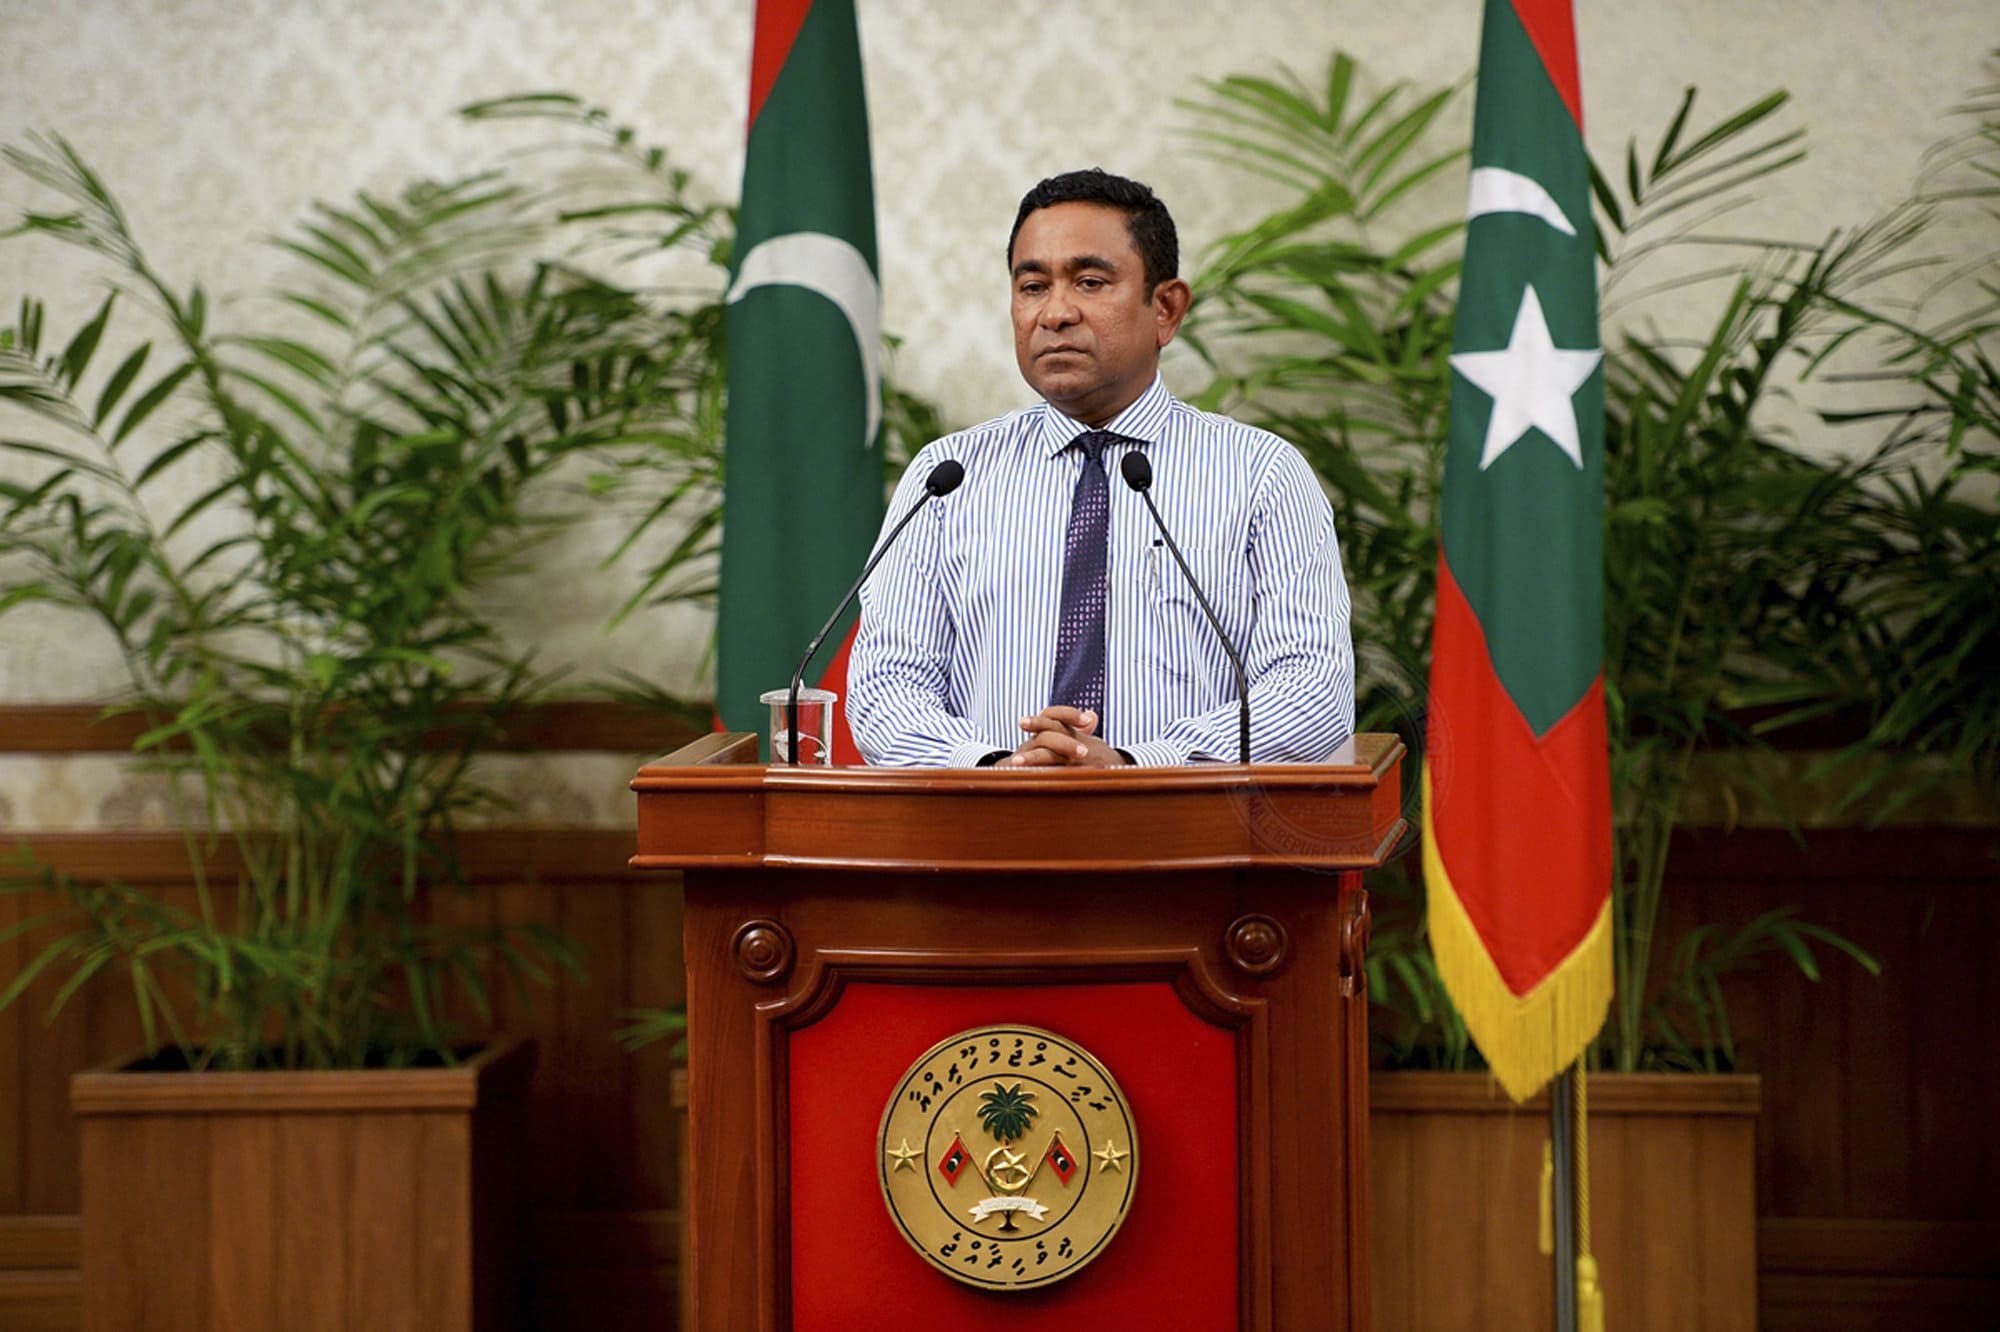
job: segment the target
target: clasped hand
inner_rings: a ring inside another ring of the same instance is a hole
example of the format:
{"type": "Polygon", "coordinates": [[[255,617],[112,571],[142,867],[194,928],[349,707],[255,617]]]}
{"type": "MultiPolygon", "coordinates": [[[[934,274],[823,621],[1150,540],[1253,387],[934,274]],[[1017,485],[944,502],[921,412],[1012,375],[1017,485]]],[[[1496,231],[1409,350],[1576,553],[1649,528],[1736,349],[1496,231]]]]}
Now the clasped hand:
{"type": "Polygon", "coordinates": [[[1123,766],[1127,760],[1095,734],[1100,719],[1096,711],[1051,705],[1035,715],[1021,718],[1019,724],[1028,737],[1010,755],[997,761],[996,767],[1078,766],[1093,767],[1123,766]]]}

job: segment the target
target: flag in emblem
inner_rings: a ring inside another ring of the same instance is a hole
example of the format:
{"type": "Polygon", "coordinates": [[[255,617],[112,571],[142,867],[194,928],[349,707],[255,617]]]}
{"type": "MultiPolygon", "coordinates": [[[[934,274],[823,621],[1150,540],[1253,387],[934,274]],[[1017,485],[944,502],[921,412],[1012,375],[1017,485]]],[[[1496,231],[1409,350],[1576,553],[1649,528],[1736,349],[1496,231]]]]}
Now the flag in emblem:
{"type": "Polygon", "coordinates": [[[937,1168],[951,1186],[955,1186],[957,1179],[970,1163],[970,1158],[960,1136],[955,1134],[952,1144],[938,1164],[937,1168]]]}
{"type": "Polygon", "coordinates": [[[1051,1142],[1044,1158],[1047,1164],[1052,1167],[1062,1182],[1066,1186],[1075,1172],[1077,1167],[1074,1159],[1068,1152],[1058,1133],[1051,1142]]]}

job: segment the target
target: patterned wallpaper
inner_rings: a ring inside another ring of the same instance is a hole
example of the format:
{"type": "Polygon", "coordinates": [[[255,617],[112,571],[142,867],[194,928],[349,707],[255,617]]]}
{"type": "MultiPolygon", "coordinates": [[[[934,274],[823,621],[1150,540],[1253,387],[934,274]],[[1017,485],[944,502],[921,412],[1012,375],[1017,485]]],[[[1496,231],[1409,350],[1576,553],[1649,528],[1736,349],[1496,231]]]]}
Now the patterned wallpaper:
{"type": "MultiPolygon", "coordinates": [[[[0,0],[0,143],[40,128],[68,136],[121,196],[156,267],[240,306],[288,262],[262,241],[298,218],[310,202],[452,173],[491,159],[498,129],[456,123],[451,109],[472,99],[537,88],[576,90],[666,145],[708,194],[733,196],[740,167],[751,0],[445,0],[429,6],[379,0],[0,0]]],[[[1197,157],[1173,102],[1210,77],[1289,66],[1314,79],[1336,46],[1357,54],[1370,76],[1432,85],[1468,77],[1476,58],[1477,0],[1247,0],[1227,7],[1193,0],[1077,0],[1065,5],[928,0],[858,0],[871,107],[887,328],[908,338],[893,367],[902,380],[968,423],[1021,403],[1006,327],[1000,248],[1019,193],[1048,171],[1095,163],[1151,181],[1175,210],[1191,254],[1272,198],[1256,179],[1197,157]]],[[[1934,0],[1920,7],[1855,0],[1636,6],[1585,1],[1579,6],[1588,138],[1601,158],[1656,135],[1689,83],[1714,116],[1776,86],[1790,87],[1812,136],[1813,159],[1749,221],[1808,235],[1864,217],[1905,190],[1913,163],[1994,42],[1986,0],[1934,0]]],[[[602,627],[622,591],[595,567],[613,532],[584,532],[509,594],[508,618],[552,663],[621,664],[682,692],[704,689],[706,624],[697,613],[643,616],[611,635],[602,627]]],[[[65,622],[44,616],[0,621],[0,701],[99,696],[119,678],[107,652],[65,622]]],[[[31,289],[80,317],[98,281],[72,256],[44,245],[0,244],[0,309],[31,289]]],[[[17,787],[0,790],[0,823],[39,816],[17,787]]],[[[0,215],[24,202],[17,177],[0,184],[0,215]]]]}

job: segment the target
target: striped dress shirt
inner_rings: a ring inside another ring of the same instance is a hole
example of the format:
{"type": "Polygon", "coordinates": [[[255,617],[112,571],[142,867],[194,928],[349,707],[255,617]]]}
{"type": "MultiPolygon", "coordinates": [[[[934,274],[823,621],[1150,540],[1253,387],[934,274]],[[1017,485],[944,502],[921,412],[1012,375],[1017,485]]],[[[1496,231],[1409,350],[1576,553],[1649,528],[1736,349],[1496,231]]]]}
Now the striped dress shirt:
{"type": "MultiPolygon", "coordinates": [[[[1238,703],[1229,659],[1137,495],[1118,472],[1125,451],[1142,449],[1154,469],[1153,497],[1211,604],[1243,656],[1250,685],[1252,761],[1321,761],[1353,731],[1354,689],[1348,598],[1329,504],[1304,458],[1279,437],[1181,403],[1156,376],[1149,390],[1105,427],[1134,441],[1104,451],[1110,482],[1106,687],[1098,735],[1145,765],[1235,760],[1238,753],[1238,703]]],[[[1071,441],[1090,428],[1043,403],[935,441],[917,454],[897,489],[883,532],[918,500],[932,467],[955,458],[966,468],[962,486],[929,504],[890,550],[861,593],[862,618],[848,673],[848,722],[870,764],[964,767],[1023,741],[1019,720],[1049,705],[1068,508],[1085,456],[1071,441]]]]}

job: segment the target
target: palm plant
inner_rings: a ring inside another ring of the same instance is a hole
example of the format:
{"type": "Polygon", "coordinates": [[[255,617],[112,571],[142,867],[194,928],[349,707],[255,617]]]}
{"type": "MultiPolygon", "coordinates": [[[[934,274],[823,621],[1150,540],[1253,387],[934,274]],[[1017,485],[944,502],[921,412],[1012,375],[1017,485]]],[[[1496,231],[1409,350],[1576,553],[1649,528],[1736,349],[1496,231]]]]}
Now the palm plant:
{"type": "MultiPolygon", "coordinates": [[[[683,257],[670,284],[651,291],[668,326],[682,408],[673,422],[649,439],[650,450],[600,453],[592,490],[598,498],[638,500],[622,542],[607,560],[607,566],[647,547],[648,537],[671,537],[665,552],[650,556],[618,615],[674,604],[713,605],[717,587],[724,473],[724,389],[727,379],[723,297],[735,245],[735,207],[693,200],[689,177],[660,146],[645,143],[639,130],[572,93],[543,92],[509,96],[467,105],[459,113],[477,123],[531,125],[551,133],[533,152],[556,155],[572,175],[573,196],[557,211],[557,222],[583,236],[577,262],[603,261],[618,266],[676,251],[683,257]]],[[[933,404],[884,377],[882,418],[885,461],[902,461],[947,430],[933,404]]]]}
{"type": "MultiPolygon", "coordinates": [[[[1835,376],[1887,401],[1826,415],[1834,425],[1873,424],[1886,429],[1893,445],[1926,461],[1885,479],[1866,515],[1870,543],[1861,558],[1870,629],[1850,665],[1855,676],[1878,684],[1864,694],[1870,709],[1869,734],[1825,766],[1854,769],[1845,804],[1875,797],[1874,817],[1886,818],[1949,781],[1969,781],[1988,801],[2000,792],[2000,597],[2000,510],[1992,501],[2000,471],[2000,247],[1974,244],[1969,260],[1944,266],[1926,295],[1955,297],[1960,307],[1939,317],[1887,317],[1876,311],[1854,311],[1857,326],[1876,337],[1880,367],[1835,376]],[[1886,751],[1916,763],[1862,762],[1886,751]]],[[[1916,198],[1917,207],[1975,235],[1990,234],[2000,183],[2000,82],[1976,89],[1955,113],[1970,123],[1932,148],[1916,198]]],[[[2000,74],[2000,51],[1989,64],[2000,74]]]]}
{"type": "MultiPolygon", "coordinates": [[[[65,142],[35,139],[5,155],[12,169],[68,201],[68,211],[27,214],[11,232],[81,245],[108,265],[115,294],[58,349],[33,297],[0,337],[0,408],[27,425],[0,440],[0,614],[39,601],[83,612],[111,632],[132,684],[123,706],[152,721],[137,748],[185,800],[191,858],[227,833],[245,866],[233,898],[202,879],[192,916],[122,886],[85,886],[24,866],[8,884],[55,890],[73,926],[0,989],[10,1003],[50,968],[68,968],[57,1003],[107,968],[128,971],[151,1044],[169,1035],[202,1061],[319,1066],[445,1052],[454,1033],[447,1011],[486,1012],[486,974],[533,981],[570,953],[548,933],[445,930],[427,925],[420,888],[455,884],[454,826],[492,799],[470,767],[510,710],[548,688],[528,654],[502,643],[485,612],[502,580],[573,516],[579,476],[592,511],[626,505],[626,536],[605,563],[653,550],[618,613],[713,598],[722,475],[722,289],[734,233],[732,207],[700,198],[687,173],[604,111],[566,93],[501,98],[463,109],[472,121],[525,121],[554,131],[523,155],[551,185],[530,189],[520,168],[319,209],[281,244],[300,261],[300,277],[275,294],[293,318],[282,330],[217,331],[200,288],[177,292],[148,265],[115,198],[65,142]],[[161,333],[106,369],[116,310],[137,303],[161,333]],[[186,1024],[170,995],[192,993],[196,1023],[186,1024]]],[[[884,412],[894,453],[943,431],[928,402],[888,387],[884,412]]],[[[622,1039],[639,1044],[676,1029],[678,1014],[637,1013],[622,1039]]],[[[678,705],[636,679],[610,691],[678,705]]]]}
{"type": "Polygon", "coordinates": [[[64,140],[37,138],[4,154],[7,165],[65,201],[64,212],[29,212],[14,231],[94,251],[109,269],[114,293],[57,348],[41,303],[29,297],[0,337],[0,405],[13,419],[0,447],[0,613],[39,601],[84,614],[110,636],[131,683],[121,707],[149,721],[135,748],[180,799],[199,908],[185,912],[138,890],[21,869],[7,885],[51,892],[68,927],[0,991],[12,1003],[46,970],[65,970],[57,1005],[101,972],[128,975],[150,1045],[173,1039],[194,1065],[324,1067],[450,1056],[455,1008],[487,1016],[489,971],[521,984],[575,960],[547,930],[444,927],[429,921],[425,894],[458,885],[454,828],[493,798],[470,768],[509,710],[547,687],[528,655],[500,643],[475,594],[515,568],[559,522],[529,504],[569,457],[642,447],[681,424],[688,412],[674,329],[627,290],[523,255],[549,232],[542,201],[498,174],[319,208],[286,242],[306,273],[279,295],[307,324],[307,332],[218,331],[201,288],[175,289],[150,266],[113,194],[64,140]],[[155,331],[104,371],[120,309],[137,304],[155,331]],[[242,866],[231,888],[204,868],[218,838],[232,842],[242,866]]]}
{"type": "Polygon", "coordinates": [[[1788,911],[1768,913],[1731,933],[1700,926],[1667,953],[1658,929],[1672,840],[1697,754],[1724,745],[1738,752],[1764,743],[1758,731],[1740,720],[1749,708],[1777,707],[1782,722],[1829,710],[1850,699],[1847,679],[1821,665],[1866,630],[1852,584],[1869,484],[1885,462],[1879,454],[1853,465],[1812,460],[1771,439],[1756,414],[1786,359],[1805,351],[1840,293],[1865,283],[1910,233],[1900,224],[1857,234],[1738,282],[1690,370],[1658,348],[1628,340],[1626,356],[1607,358],[1607,387],[1606,690],[1618,827],[1612,899],[1618,988],[1604,1054],[1621,1071],[1657,1064],[1715,1069],[1735,1059],[1719,979],[1761,954],[1781,949],[1809,979],[1819,975],[1811,945],[1828,944],[1874,970],[1874,962],[1839,936],[1788,911]],[[1671,963],[1662,988],[1652,986],[1652,968],[1661,959],[1671,963]]]}
{"type": "Polygon", "coordinates": [[[1398,83],[1364,98],[1358,65],[1344,53],[1334,55],[1324,84],[1312,88],[1288,74],[1273,80],[1240,75],[1210,83],[1208,99],[1179,103],[1195,116],[1196,147],[1225,164],[1246,166],[1286,186],[1296,201],[1215,244],[1194,279],[1198,300],[1183,336],[1215,373],[1198,401],[1255,420],[1295,443],[1326,482],[1335,510],[1357,622],[1368,627],[1355,637],[1362,670],[1358,725],[1419,733],[1409,723],[1423,694],[1435,576],[1433,503],[1440,479],[1452,325],[1451,289],[1459,270],[1462,221],[1408,218],[1469,151],[1462,145],[1435,147],[1436,129],[1452,108],[1455,90],[1417,90],[1398,83]]]}
{"type": "MultiPolygon", "coordinates": [[[[694,203],[687,173],[673,164],[665,149],[645,142],[639,130],[573,93],[539,92],[497,98],[464,106],[460,114],[477,123],[530,125],[550,133],[534,152],[555,155],[583,181],[579,196],[566,200],[555,220],[585,235],[577,261],[605,260],[617,265],[679,250],[684,260],[674,285],[652,292],[666,303],[676,415],[647,435],[630,438],[650,448],[593,450],[592,496],[609,501],[635,500],[623,540],[605,561],[607,567],[667,539],[663,553],[649,555],[617,617],[671,605],[713,606],[717,594],[721,540],[726,368],[723,297],[734,248],[736,214],[733,206],[694,203]]],[[[949,431],[934,404],[884,376],[882,425],[885,462],[904,462],[923,445],[949,431]]],[[[685,1052],[685,1013],[677,1009],[627,1010],[617,1038],[629,1052],[669,1039],[676,1056],[685,1052]]],[[[673,705],[642,680],[628,679],[623,693],[649,702],[673,705]]]]}
{"type": "MultiPolygon", "coordinates": [[[[1855,525],[1888,454],[1856,464],[1823,463],[1781,444],[1763,417],[1792,359],[1822,356],[1853,327],[1856,294],[1889,270],[1920,221],[1906,213],[1815,248],[1731,234],[1722,223],[1748,190],[1799,159],[1800,132],[1773,126],[1786,98],[1777,93],[1697,132],[1691,92],[1651,154],[1629,151],[1622,188],[1595,174],[1606,289],[1631,302],[1721,279],[1728,286],[1719,317],[1697,338],[1631,334],[1607,344],[1606,676],[1616,801],[1617,1007],[1600,1057],[1616,1067],[1719,1066],[1734,1059],[1719,977],[1775,951],[1816,977],[1815,947],[1829,946],[1874,965],[1840,938],[1783,910],[1727,934],[1707,926],[1676,942],[1658,937],[1667,855],[1695,753],[1718,746],[1760,744],[1740,710],[1765,704],[1794,717],[1852,698],[1849,675],[1824,670],[1813,655],[1862,634],[1855,525]],[[1724,256],[1635,292],[1656,254],[1724,256]]],[[[1222,80],[1196,105],[1198,136],[1263,164],[1295,193],[1293,202],[1217,245],[1200,273],[1192,339],[1217,374],[1206,398],[1296,441],[1329,486],[1354,592],[1356,643],[1375,645],[1374,673],[1363,680],[1361,720],[1422,736],[1417,714],[1429,648],[1454,284],[1462,237],[1454,198],[1441,222],[1414,216],[1428,182],[1463,153],[1428,143],[1451,94],[1396,88],[1360,102],[1353,62],[1336,55],[1322,91],[1288,80],[1222,80]]],[[[1374,983],[1378,997],[1400,1002],[1389,1040],[1406,1054],[1428,1043],[1454,1066],[1472,1055],[1425,950],[1419,898],[1379,879],[1385,910],[1374,983]]]]}
{"type": "Polygon", "coordinates": [[[596,501],[631,505],[624,537],[605,562],[607,568],[648,547],[648,537],[665,534],[673,541],[663,554],[651,555],[615,616],[620,620],[642,609],[677,602],[712,605],[719,543],[725,372],[723,291],[734,237],[734,208],[696,198],[689,174],[604,109],[566,92],[511,95],[467,105],[459,114],[478,124],[523,123],[551,130],[553,137],[532,147],[529,154],[553,159],[569,183],[553,217],[571,243],[568,262],[573,268],[622,270],[676,252],[682,261],[645,291],[660,332],[654,368],[662,392],[677,408],[643,437],[643,449],[594,450],[590,487],[596,501]]]}

